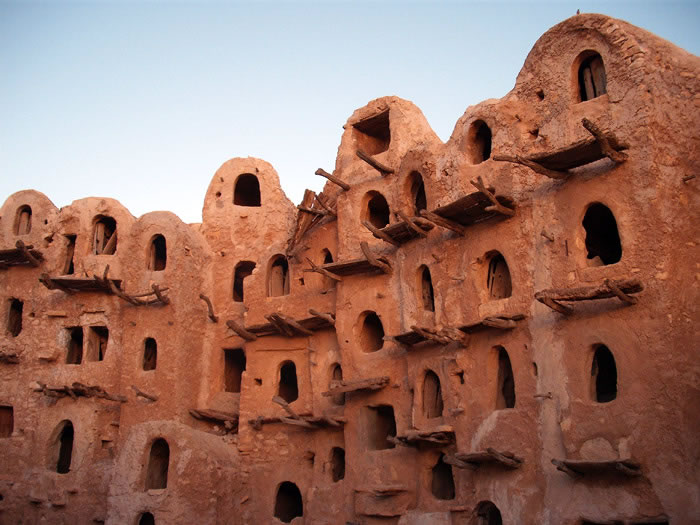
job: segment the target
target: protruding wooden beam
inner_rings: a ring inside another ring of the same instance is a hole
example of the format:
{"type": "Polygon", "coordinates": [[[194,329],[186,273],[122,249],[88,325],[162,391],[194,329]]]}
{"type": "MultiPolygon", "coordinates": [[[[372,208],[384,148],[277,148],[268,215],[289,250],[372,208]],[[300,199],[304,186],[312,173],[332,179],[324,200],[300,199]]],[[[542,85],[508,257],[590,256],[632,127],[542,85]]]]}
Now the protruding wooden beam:
{"type": "Polygon", "coordinates": [[[315,174],[319,176],[323,176],[330,181],[339,186],[346,191],[350,190],[351,186],[340,179],[320,168],[316,170],[315,174]]]}
{"type": "Polygon", "coordinates": [[[396,214],[400,219],[420,237],[425,238],[428,236],[427,232],[415,224],[413,220],[402,212],[397,210],[396,214]]]}
{"type": "Polygon", "coordinates": [[[211,301],[207,296],[202,293],[200,293],[199,298],[205,302],[207,306],[209,319],[213,322],[216,323],[218,322],[218,317],[215,315],[213,306],[211,301]]]}
{"type": "Polygon", "coordinates": [[[162,294],[162,290],[160,289],[158,284],[154,283],[152,285],[152,289],[157,298],[162,304],[166,305],[170,303],[170,299],[162,294]]]}
{"type": "Polygon", "coordinates": [[[301,205],[297,205],[297,209],[305,213],[323,217],[326,216],[330,215],[327,211],[310,208],[301,205]]]}
{"type": "Polygon", "coordinates": [[[16,240],[16,248],[20,250],[24,256],[29,262],[33,267],[39,267],[41,262],[37,259],[30,253],[30,249],[26,246],[22,240],[16,240]]]}
{"type": "Polygon", "coordinates": [[[394,173],[393,169],[382,164],[363,151],[358,149],[355,154],[362,160],[380,172],[382,176],[394,173]]]}
{"type": "Polygon", "coordinates": [[[144,392],[134,385],[131,385],[131,389],[135,392],[136,396],[141,397],[148,400],[152,402],[155,402],[159,400],[158,396],[152,395],[144,392]]]}
{"type": "Polygon", "coordinates": [[[366,220],[361,222],[374,236],[380,239],[399,248],[400,244],[390,236],[367,221],[366,220]]]}
{"type": "Polygon", "coordinates": [[[628,155],[624,152],[615,150],[610,143],[608,138],[595,123],[584,117],[581,121],[583,127],[593,135],[600,146],[602,153],[611,160],[616,163],[620,163],[624,162],[628,159],[628,155]]]}
{"type": "Polygon", "coordinates": [[[492,206],[485,208],[485,211],[495,211],[504,215],[509,216],[515,215],[515,211],[512,209],[505,206],[498,201],[493,192],[490,191],[485,185],[480,175],[476,180],[471,180],[470,182],[474,187],[491,201],[492,206]]]}
{"type": "Polygon", "coordinates": [[[255,341],[257,338],[257,336],[247,330],[240,324],[233,320],[227,320],[226,323],[227,327],[229,328],[242,338],[248,341],[255,341]]]}
{"type": "Polygon", "coordinates": [[[316,195],[316,200],[322,208],[324,208],[328,213],[334,217],[337,217],[337,212],[331,207],[322,200],[320,194],[316,195]]]}
{"type": "Polygon", "coordinates": [[[306,335],[313,335],[313,331],[310,330],[304,327],[298,322],[292,318],[283,314],[277,311],[274,315],[283,322],[293,328],[293,329],[306,335]]]}
{"type": "Polygon", "coordinates": [[[305,272],[316,272],[321,274],[337,282],[342,281],[342,278],[331,272],[320,267],[314,263],[311,259],[307,257],[307,260],[311,266],[311,268],[302,270],[305,272]]]}
{"type": "Polygon", "coordinates": [[[638,299],[625,293],[616,285],[614,281],[606,278],[604,281],[605,286],[606,286],[622,301],[627,304],[632,305],[637,304],[638,299]]]}
{"type": "Polygon", "coordinates": [[[494,155],[493,160],[498,161],[509,162],[519,164],[528,167],[533,171],[552,179],[561,180],[568,178],[569,174],[568,172],[562,172],[548,169],[538,163],[518,155],[511,156],[505,155],[494,155]]]}
{"type": "Polygon", "coordinates": [[[325,320],[330,324],[335,327],[335,318],[330,314],[319,312],[313,309],[309,309],[309,313],[314,316],[325,320]]]}
{"type": "Polygon", "coordinates": [[[450,338],[439,335],[435,332],[425,329],[419,327],[415,325],[411,325],[411,330],[417,334],[428,340],[431,340],[439,344],[444,345],[451,343],[452,341],[450,338]]]}
{"type": "Polygon", "coordinates": [[[466,234],[467,228],[460,224],[450,220],[444,218],[432,212],[425,210],[421,210],[419,213],[421,217],[422,217],[432,222],[437,225],[455,232],[456,233],[461,236],[463,236],[466,234]]]}
{"type": "Polygon", "coordinates": [[[366,241],[363,241],[360,243],[361,249],[367,260],[371,265],[381,269],[384,273],[389,274],[391,273],[391,266],[378,260],[371,251],[366,241]]]}
{"type": "Polygon", "coordinates": [[[354,381],[340,381],[340,386],[331,387],[328,391],[322,393],[321,395],[325,397],[330,397],[338,394],[352,392],[360,390],[378,390],[383,388],[389,383],[390,379],[388,376],[378,377],[354,381]]]}
{"type": "Polygon", "coordinates": [[[274,396],[272,399],[273,402],[279,405],[288,413],[290,417],[299,420],[301,419],[299,415],[291,408],[288,402],[279,396],[274,396]]]}

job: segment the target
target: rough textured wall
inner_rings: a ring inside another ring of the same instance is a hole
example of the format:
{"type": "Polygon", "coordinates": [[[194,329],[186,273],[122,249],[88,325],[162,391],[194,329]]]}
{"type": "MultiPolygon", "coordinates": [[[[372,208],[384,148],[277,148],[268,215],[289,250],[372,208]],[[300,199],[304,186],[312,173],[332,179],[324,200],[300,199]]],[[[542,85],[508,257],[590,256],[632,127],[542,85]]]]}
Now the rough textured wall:
{"type": "Polygon", "coordinates": [[[35,190],[10,195],[0,211],[0,285],[4,326],[0,346],[0,523],[244,523],[483,524],[700,523],[699,455],[698,214],[700,60],[669,43],[624,22],[597,15],[578,15],[552,28],[534,45],[510,94],[469,107],[443,145],[414,104],[396,97],[379,98],[353,113],[344,129],[332,178],[318,197],[309,191],[297,208],[284,196],[275,170],[263,160],[237,158],[224,163],[213,177],[205,198],[202,224],[188,225],[166,211],[135,218],[114,199],[86,198],[60,209],[35,190]]]}

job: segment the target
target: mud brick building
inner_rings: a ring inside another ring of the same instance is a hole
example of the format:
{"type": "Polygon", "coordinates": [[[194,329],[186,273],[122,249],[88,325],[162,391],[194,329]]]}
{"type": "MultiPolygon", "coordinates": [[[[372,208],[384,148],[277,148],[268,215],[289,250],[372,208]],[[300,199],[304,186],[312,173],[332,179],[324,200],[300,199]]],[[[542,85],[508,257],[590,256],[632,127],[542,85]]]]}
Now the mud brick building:
{"type": "Polygon", "coordinates": [[[321,195],[308,191],[299,207],[286,199],[273,166],[252,157],[227,160],[210,180],[200,224],[186,224],[167,211],[134,217],[117,200],[90,197],[57,209],[45,195],[28,189],[9,196],[0,211],[0,289],[3,326],[0,353],[0,522],[31,524],[349,523],[360,524],[696,524],[700,513],[699,261],[700,59],[628,23],[598,15],[578,15],[552,28],[534,44],[510,94],[467,108],[446,144],[436,136],[417,107],[397,97],[380,98],[355,111],[345,124],[334,169],[321,195]]]}

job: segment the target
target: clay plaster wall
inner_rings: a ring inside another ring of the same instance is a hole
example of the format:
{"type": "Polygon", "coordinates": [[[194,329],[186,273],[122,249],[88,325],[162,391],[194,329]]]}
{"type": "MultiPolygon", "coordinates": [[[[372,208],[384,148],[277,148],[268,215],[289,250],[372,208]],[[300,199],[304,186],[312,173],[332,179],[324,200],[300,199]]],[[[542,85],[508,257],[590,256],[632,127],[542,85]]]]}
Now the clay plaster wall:
{"type": "Polygon", "coordinates": [[[156,523],[275,523],[276,494],[285,481],[297,485],[304,511],[293,523],[497,523],[484,516],[485,501],[496,505],[504,523],[693,523],[700,511],[698,436],[698,191],[699,59],[640,29],[600,15],[578,15],[550,29],[532,48],[510,94],[468,108],[443,145],[414,104],[396,97],[379,98],[354,112],[345,125],[333,175],[351,187],[346,191],[329,181],[320,198],[335,211],[298,230],[311,219],[285,197],[273,166],[256,158],[232,158],[214,174],[205,198],[202,224],[188,225],[166,211],[135,218],[115,200],[87,197],[59,210],[39,191],[21,191],[7,198],[0,212],[0,249],[14,249],[18,239],[42,253],[41,266],[19,265],[0,270],[0,313],[9,323],[12,298],[22,301],[21,331],[15,336],[3,326],[0,352],[17,357],[0,362],[0,406],[14,409],[12,434],[0,437],[0,521],[4,523],[138,523],[143,513],[152,512],[156,523]],[[476,191],[472,182],[481,178],[516,214],[489,216],[458,234],[437,224],[424,236],[394,247],[364,228],[370,198],[379,192],[389,205],[389,228],[417,215],[416,172],[424,184],[426,210],[436,210],[476,191]],[[618,139],[628,157],[623,163],[604,158],[572,168],[557,180],[500,157],[539,158],[590,140],[583,117],[618,139]],[[633,306],[614,298],[575,303],[573,315],[562,315],[534,299],[540,290],[598,286],[606,280],[637,279],[645,286],[633,306]],[[619,262],[601,266],[588,257],[584,216],[594,203],[604,204],[614,216],[622,250],[619,262]],[[392,338],[418,327],[447,334],[490,317],[524,315],[511,330],[477,329],[464,341],[403,345],[392,338]],[[168,302],[136,306],[107,291],[72,292],[42,284],[39,278],[103,278],[107,269],[124,294],[153,298],[156,284],[168,302]],[[444,466],[441,489],[435,489],[435,468],[444,456],[490,450],[511,452],[523,460],[519,468],[444,466]],[[556,469],[551,460],[638,461],[642,474],[633,478],[614,473],[571,476],[556,469]],[[617,372],[615,400],[597,403],[590,370],[599,344],[613,352],[617,372]],[[362,243],[392,271],[343,276],[340,282],[310,270],[312,265],[363,259],[362,243]],[[580,102],[578,70],[594,51],[605,65],[607,93],[580,102]],[[396,436],[450,434],[450,443],[405,446],[376,437],[389,406],[393,410],[396,436]],[[146,489],[149,451],[158,438],[169,445],[167,488],[146,489]],[[103,215],[116,220],[117,246],[113,254],[94,254],[95,221],[103,215]],[[506,261],[512,286],[508,297],[491,297],[489,268],[498,253],[506,261]],[[334,323],[307,332],[271,325],[271,313],[297,321],[315,318],[310,310],[334,316],[334,323]],[[60,429],[70,420],[75,432],[69,473],[56,473],[60,429]],[[227,391],[225,350],[241,350],[245,356],[239,392],[227,391]],[[323,396],[340,378],[346,383],[387,376],[384,388],[323,396]],[[285,393],[282,366],[294,362],[297,396],[287,410],[272,399],[285,393]],[[102,360],[90,360],[88,343],[95,326],[110,331],[102,360]],[[85,347],[81,364],[66,363],[72,328],[83,329],[85,347]],[[442,411],[434,418],[423,411],[432,398],[425,377],[438,377],[442,411]],[[164,236],[167,256],[163,270],[149,267],[153,238],[164,236]],[[108,397],[75,397],[60,389],[77,383],[101,387],[108,397]],[[369,349],[363,323],[368,313],[376,313],[384,329],[369,349]],[[286,261],[288,286],[270,297],[277,259],[286,261]],[[234,300],[236,266],[243,260],[255,265],[242,282],[243,301],[234,300]],[[424,266],[430,271],[435,308],[426,308],[421,279],[424,266]],[[503,354],[511,364],[514,402],[505,400],[503,354]],[[241,176],[257,181],[259,200],[247,185],[247,201],[235,192],[241,176]],[[18,211],[31,206],[31,232],[17,232],[18,211]],[[155,366],[144,366],[147,337],[157,341],[155,366]],[[392,171],[385,174],[357,156],[359,148],[392,171]],[[194,418],[192,409],[223,415],[233,421],[194,418]],[[258,338],[243,337],[226,322],[258,332],[258,338]],[[332,422],[320,428],[307,421],[324,417],[332,422]],[[71,248],[74,273],[65,276],[71,248]],[[213,303],[212,318],[200,293],[213,303]]]}

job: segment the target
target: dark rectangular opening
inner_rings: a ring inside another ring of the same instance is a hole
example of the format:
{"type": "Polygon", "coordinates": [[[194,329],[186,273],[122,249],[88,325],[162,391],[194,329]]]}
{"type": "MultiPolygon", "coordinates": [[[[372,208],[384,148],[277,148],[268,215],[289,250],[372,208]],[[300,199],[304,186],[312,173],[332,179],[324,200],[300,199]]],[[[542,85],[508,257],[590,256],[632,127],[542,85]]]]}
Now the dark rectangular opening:
{"type": "Polygon", "coordinates": [[[375,155],[388,150],[391,138],[390,132],[389,109],[379,114],[359,122],[353,125],[353,135],[358,149],[370,155],[375,155]]]}
{"type": "Polygon", "coordinates": [[[73,275],[75,270],[74,265],[74,258],[77,235],[65,235],[67,242],[66,253],[63,271],[63,275],[73,275]]]}
{"type": "Polygon", "coordinates": [[[102,361],[105,357],[109,336],[109,330],[103,326],[90,326],[88,334],[88,351],[86,357],[87,361],[102,361]]]}
{"type": "Polygon", "coordinates": [[[22,329],[22,324],[23,302],[13,297],[10,301],[10,306],[7,321],[7,330],[13,337],[17,337],[22,329]]]}
{"type": "Polygon", "coordinates": [[[374,407],[367,407],[366,413],[366,417],[368,441],[368,450],[376,450],[391,449],[395,447],[394,443],[387,439],[396,436],[396,425],[393,406],[389,405],[379,405],[374,407]]]}
{"type": "Polygon", "coordinates": [[[81,364],[83,353],[83,332],[82,327],[69,327],[67,329],[69,333],[69,337],[67,347],[67,351],[66,364],[81,364]]]}
{"type": "Polygon", "coordinates": [[[157,341],[153,338],[146,338],[144,342],[144,352],[142,368],[145,371],[155,370],[157,363],[157,341]]]}
{"type": "Polygon", "coordinates": [[[13,431],[14,423],[13,406],[0,406],[0,438],[5,438],[11,436],[13,431]]]}
{"type": "Polygon", "coordinates": [[[246,370],[246,357],[244,351],[241,349],[224,349],[225,362],[224,379],[226,392],[240,393],[241,389],[242,372],[246,370]]]}

